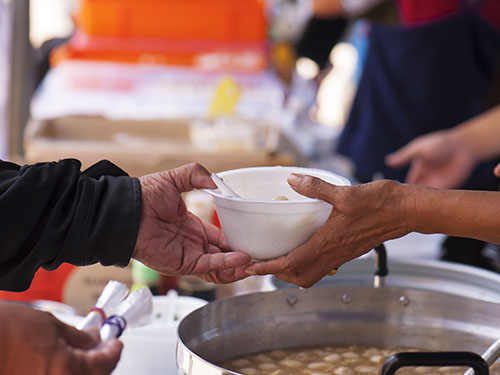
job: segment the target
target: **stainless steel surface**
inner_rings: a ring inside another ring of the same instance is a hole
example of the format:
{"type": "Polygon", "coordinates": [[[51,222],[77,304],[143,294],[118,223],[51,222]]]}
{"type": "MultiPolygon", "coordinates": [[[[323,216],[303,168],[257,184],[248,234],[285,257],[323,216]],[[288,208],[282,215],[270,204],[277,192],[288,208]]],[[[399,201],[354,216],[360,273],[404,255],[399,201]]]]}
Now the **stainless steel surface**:
{"type": "Polygon", "coordinates": [[[306,289],[283,289],[271,292],[255,293],[216,301],[188,315],[181,323],[178,330],[177,361],[180,375],[213,375],[234,374],[215,365],[219,361],[244,354],[279,348],[314,345],[332,345],[407,346],[435,350],[461,350],[482,353],[500,334],[500,317],[498,304],[440,292],[394,288],[384,288],[331,286],[306,289]]]}
{"type": "MultiPolygon", "coordinates": [[[[500,356],[500,339],[497,339],[491,346],[487,348],[481,356],[486,362],[490,367],[500,356]]],[[[472,375],[476,372],[471,368],[464,373],[464,375],[472,375]]]]}
{"type": "Polygon", "coordinates": [[[482,355],[483,359],[487,362],[488,365],[492,365],[500,356],[500,339],[499,339],[493,343],[482,355]]]}
{"type": "MultiPolygon", "coordinates": [[[[431,290],[449,293],[455,295],[495,302],[500,302],[500,274],[470,266],[454,263],[434,260],[411,258],[388,258],[389,273],[385,278],[385,286],[424,290],[431,290]]],[[[374,286],[373,272],[375,268],[375,260],[373,256],[368,256],[363,258],[357,259],[345,264],[340,268],[335,276],[327,276],[315,285],[317,286],[374,286]]],[[[272,285],[278,289],[295,287],[272,276],[272,285]]]]}

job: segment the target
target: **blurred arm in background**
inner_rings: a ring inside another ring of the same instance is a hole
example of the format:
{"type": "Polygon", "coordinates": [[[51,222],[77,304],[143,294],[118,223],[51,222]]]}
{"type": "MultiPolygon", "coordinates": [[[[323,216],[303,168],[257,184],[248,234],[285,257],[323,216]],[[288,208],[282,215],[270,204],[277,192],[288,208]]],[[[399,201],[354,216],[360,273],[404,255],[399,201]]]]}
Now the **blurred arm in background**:
{"type": "MultiPolygon", "coordinates": [[[[484,161],[500,156],[500,105],[457,126],[446,130],[433,132],[415,139],[399,150],[387,156],[386,163],[393,168],[402,167],[411,164],[406,181],[411,184],[416,184],[445,189],[456,188],[462,185],[468,178],[476,165],[484,161]]],[[[495,167],[495,174],[500,177],[500,164],[495,167]]]]}
{"type": "Polygon", "coordinates": [[[340,16],[355,17],[364,13],[379,4],[386,0],[312,0],[312,7],[314,15],[319,18],[326,18],[340,16]]]}

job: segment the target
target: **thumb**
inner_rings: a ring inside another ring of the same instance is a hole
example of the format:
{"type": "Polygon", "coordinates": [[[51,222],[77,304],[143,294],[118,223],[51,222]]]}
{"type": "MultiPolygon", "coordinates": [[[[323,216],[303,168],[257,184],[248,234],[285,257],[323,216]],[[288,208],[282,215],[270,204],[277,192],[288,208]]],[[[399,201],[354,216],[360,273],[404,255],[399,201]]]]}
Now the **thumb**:
{"type": "Polygon", "coordinates": [[[211,178],[211,175],[206,168],[201,165],[197,163],[190,163],[192,164],[185,165],[172,170],[171,175],[177,188],[182,192],[186,192],[190,191],[194,189],[205,189],[203,188],[213,189],[217,187],[211,178]]]}
{"type": "Polygon", "coordinates": [[[496,177],[500,178],[500,163],[498,163],[494,169],[494,173],[496,177]]]}
{"type": "Polygon", "coordinates": [[[99,343],[100,339],[98,336],[93,335],[89,332],[81,331],[72,326],[71,326],[59,321],[58,324],[58,329],[61,336],[66,342],[66,343],[72,347],[87,350],[94,347],[99,343]]]}
{"type": "Polygon", "coordinates": [[[385,157],[385,162],[388,166],[393,167],[403,167],[409,164],[414,157],[418,156],[418,149],[413,142],[409,143],[393,153],[389,154],[385,157]]]}
{"type": "Polygon", "coordinates": [[[123,345],[121,341],[114,339],[102,343],[98,348],[93,349],[86,351],[81,351],[77,350],[73,351],[74,359],[72,362],[73,368],[71,373],[80,374],[99,374],[104,375],[111,374],[117,365],[120,358],[123,345]]]}
{"type": "Polygon", "coordinates": [[[328,183],[324,181],[319,178],[307,175],[295,174],[291,174],[288,178],[288,183],[294,190],[300,194],[310,198],[319,199],[323,200],[333,205],[334,205],[333,201],[334,202],[336,194],[340,188],[335,185],[328,183]]]}

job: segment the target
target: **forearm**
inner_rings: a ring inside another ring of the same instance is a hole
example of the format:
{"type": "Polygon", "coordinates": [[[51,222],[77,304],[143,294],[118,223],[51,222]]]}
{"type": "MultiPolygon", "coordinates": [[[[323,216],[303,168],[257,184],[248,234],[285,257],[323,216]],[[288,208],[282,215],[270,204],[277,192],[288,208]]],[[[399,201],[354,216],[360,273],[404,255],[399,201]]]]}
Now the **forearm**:
{"type": "Polygon", "coordinates": [[[469,150],[476,160],[477,163],[491,159],[500,155],[500,105],[459,125],[449,131],[452,138],[465,148],[469,150]]]}
{"type": "Polygon", "coordinates": [[[120,169],[108,162],[101,162],[83,172],[79,171],[81,164],[75,160],[64,160],[58,163],[44,163],[21,167],[14,164],[0,161],[0,238],[2,238],[2,251],[0,255],[0,289],[19,291],[28,288],[38,267],[54,269],[64,262],[80,266],[100,262],[105,265],[126,265],[130,258],[137,234],[140,210],[140,188],[138,180],[128,177],[120,169]]]}
{"type": "Polygon", "coordinates": [[[337,17],[343,14],[342,4],[341,0],[310,0],[312,5],[313,14],[317,17],[322,18],[337,17]]]}
{"type": "Polygon", "coordinates": [[[409,223],[409,230],[426,234],[441,233],[452,236],[472,238],[500,244],[500,192],[453,190],[442,190],[424,187],[408,185],[402,185],[406,195],[411,195],[411,208],[406,207],[404,215],[409,223]]]}
{"type": "Polygon", "coordinates": [[[313,14],[317,17],[321,18],[345,16],[350,17],[356,17],[363,14],[385,0],[361,0],[363,1],[355,0],[309,0],[312,4],[313,14]]]}

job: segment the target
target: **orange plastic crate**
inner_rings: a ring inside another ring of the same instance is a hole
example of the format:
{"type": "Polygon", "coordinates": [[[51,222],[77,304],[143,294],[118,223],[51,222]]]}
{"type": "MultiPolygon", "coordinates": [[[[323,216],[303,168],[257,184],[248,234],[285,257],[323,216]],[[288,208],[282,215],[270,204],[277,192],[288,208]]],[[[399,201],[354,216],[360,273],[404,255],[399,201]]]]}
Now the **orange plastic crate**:
{"type": "Polygon", "coordinates": [[[53,66],[66,59],[104,60],[134,63],[154,63],[205,68],[219,64],[222,70],[256,71],[268,68],[267,27],[267,8],[264,0],[81,0],[79,9],[75,15],[76,31],[68,43],[55,50],[51,56],[51,62],[53,66]],[[218,62],[214,65],[214,59],[218,62]]]}
{"type": "Polygon", "coordinates": [[[69,42],[55,49],[52,53],[50,59],[51,65],[55,66],[62,61],[70,59],[79,60],[110,61],[128,63],[141,63],[186,66],[207,70],[250,72],[262,71],[269,67],[269,55],[266,43],[241,44],[221,43],[204,43],[190,42],[174,44],[166,42],[160,38],[148,41],[133,39],[87,37],[75,34],[69,42]]]}
{"type": "Polygon", "coordinates": [[[68,278],[69,274],[77,268],[69,264],[64,264],[54,271],[47,271],[43,269],[39,269],[36,273],[29,289],[23,292],[14,292],[0,291],[0,300],[9,300],[26,302],[41,299],[62,302],[64,281],[68,278]]]}
{"type": "Polygon", "coordinates": [[[200,40],[252,42],[265,41],[267,37],[267,25],[266,6],[264,0],[115,0],[83,0],[76,16],[77,25],[81,31],[90,36],[107,37],[164,38],[172,40],[200,40]]]}

